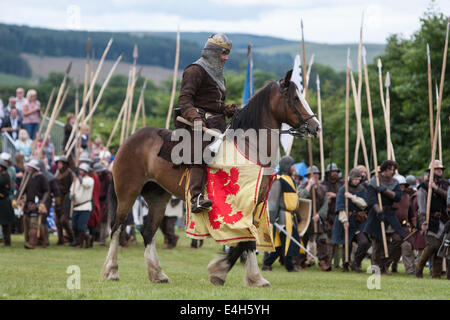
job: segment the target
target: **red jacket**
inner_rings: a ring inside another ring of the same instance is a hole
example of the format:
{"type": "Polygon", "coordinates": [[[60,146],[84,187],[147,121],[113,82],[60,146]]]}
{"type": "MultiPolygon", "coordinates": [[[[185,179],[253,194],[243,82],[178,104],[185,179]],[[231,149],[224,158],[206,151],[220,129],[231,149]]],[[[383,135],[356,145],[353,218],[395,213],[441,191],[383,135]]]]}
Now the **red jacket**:
{"type": "Polygon", "coordinates": [[[91,227],[95,227],[99,224],[100,220],[100,206],[99,202],[100,190],[100,181],[96,173],[92,172],[88,175],[94,179],[94,186],[92,198],[93,198],[94,207],[88,222],[88,226],[91,227]]]}

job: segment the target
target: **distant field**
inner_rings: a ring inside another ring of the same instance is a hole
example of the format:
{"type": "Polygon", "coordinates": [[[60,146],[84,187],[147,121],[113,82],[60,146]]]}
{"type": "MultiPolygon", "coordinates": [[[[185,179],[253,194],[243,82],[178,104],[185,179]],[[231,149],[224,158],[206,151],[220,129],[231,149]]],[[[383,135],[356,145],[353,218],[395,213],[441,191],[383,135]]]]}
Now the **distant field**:
{"type": "MultiPolygon", "coordinates": [[[[46,77],[51,72],[65,72],[68,65],[72,60],[72,67],[70,75],[76,80],[83,81],[84,77],[85,63],[85,59],[70,57],[57,57],[43,56],[43,57],[27,54],[22,54],[29,64],[34,77],[46,77]]],[[[173,69],[168,69],[156,66],[152,66],[144,65],[142,71],[142,76],[150,79],[158,84],[169,78],[172,79],[173,73],[173,69]]],[[[113,65],[115,61],[111,60],[105,60],[97,82],[103,82],[113,65]]],[[[124,62],[120,62],[114,74],[121,74],[128,77],[131,64],[124,62]]],[[[100,60],[95,60],[94,65],[96,68],[100,60]]],[[[137,70],[141,69],[141,65],[137,64],[137,70]]],[[[179,78],[181,77],[182,69],[179,73],[179,78]]]]}
{"type": "Polygon", "coordinates": [[[18,85],[24,85],[30,83],[32,80],[33,79],[17,76],[9,74],[1,73],[0,74],[0,85],[13,85],[11,86],[18,85]]]}
{"type": "MultiPolygon", "coordinates": [[[[413,276],[405,276],[403,265],[399,264],[399,274],[381,277],[380,290],[368,290],[367,285],[368,274],[345,273],[341,271],[321,272],[317,266],[297,273],[288,273],[277,261],[273,266],[273,271],[263,271],[263,276],[272,283],[270,288],[251,288],[243,286],[244,266],[238,261],[229,274],[224,287],[216,287],[210,284],[206,268],[208,263],[217,253],[221,252],[221,245],[209,239],[205,241],[204,246],[198,249],[190,249],[190,241],[181,231],[179,245],[173,250],[164,250],[162,235],[158,230],[157,239],[157,247],[161,265],[164,271],[170,278],[170,284],[152,284],[147,277],[142,237],[138,237],[138,245],[119,250],[118,258],[120,282],[100,281],[100,273],[108,248],[96,245],[91,249],[76,249],[66,246],[56,246],[56,235],[50,235],[51,246],[46,249],[24,250],[23,245],[23,235],[13,235],[11,248],[0,245],[0,299],[153,299],[177,300],[184,299],[192,300],[201,299],[237,300],[260,299],[278,300],[321,299],[365,299],[376,300],[381,299],[398,300],[419,299],[423,300],[448,299],[449,280],[431,280],[428,269],[424,270],[424,279],[417,279],[413,276]],[[70,265],[79,265],[81,273],[81,290],[69,290],[66,285],[69,275],[66,271],[70,265]]],[[[260,267],[262,262],[262,252],[257,257],[260,267]]],[[[369,260],[365,259],[364,270],[369,266],[369,260]]]]}

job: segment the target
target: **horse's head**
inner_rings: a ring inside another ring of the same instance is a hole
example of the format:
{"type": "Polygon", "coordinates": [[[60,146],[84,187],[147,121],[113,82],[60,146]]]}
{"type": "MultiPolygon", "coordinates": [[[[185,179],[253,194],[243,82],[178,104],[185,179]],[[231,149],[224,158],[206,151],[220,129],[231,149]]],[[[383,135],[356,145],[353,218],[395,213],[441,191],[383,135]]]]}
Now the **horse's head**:
{"type": "Polygon", "coordinates": [[[279,119],[291,126],[290,133],[296,136],[310,136],[317,137],[321,129],[321,126],[315,114],[311,110],[301,91],[300,85],[295,83],[299,81],[294,81],[292,76],[293,70],[289,70],[284,77],[278,82],[279,84],[280,104],[277,110],[281,116],[279,119]]]}

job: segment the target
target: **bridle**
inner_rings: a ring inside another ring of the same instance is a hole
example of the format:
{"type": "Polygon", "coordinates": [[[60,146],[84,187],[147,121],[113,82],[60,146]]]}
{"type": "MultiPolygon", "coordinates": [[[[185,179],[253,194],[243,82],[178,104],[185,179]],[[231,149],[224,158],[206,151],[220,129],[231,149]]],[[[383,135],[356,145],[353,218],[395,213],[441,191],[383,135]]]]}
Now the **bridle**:
{"type": "Polygon", "coordinates": [[[301,122],[299,126],[295,128],[291,128],[287,130],[280,130],[280,134],[290,134],[295,137],[305,137],[308,133],[309,129],[308,126],[307,121],[314,117],[317,117],[317,115],[313,114],[305,118],[295,106],[291,104],[287,92],[289,87],[282,88],[280,81],[276,81],[280,92],[284,99],[284,110],[286,116],[287,114],[287,107],[288,105],[301,120],[301,122]]]}

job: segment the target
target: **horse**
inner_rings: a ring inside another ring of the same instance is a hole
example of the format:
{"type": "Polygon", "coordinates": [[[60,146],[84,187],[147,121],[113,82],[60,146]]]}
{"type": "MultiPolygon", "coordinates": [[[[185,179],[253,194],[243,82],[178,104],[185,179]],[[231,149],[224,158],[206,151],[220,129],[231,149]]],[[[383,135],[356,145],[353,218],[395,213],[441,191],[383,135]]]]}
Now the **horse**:
{"type": "MultiPolygon", "coordinates": [[[[185,168],[181,166],[175,166],[157,155],[164,140],[157,134],[159,128],[149,126],[141,129],[129,137],[119,149],[115,158],[113,168],[113,186],[111,194],[111,207],[115,214],[111,232],[111,239],[108,253],[101,272],[101,280],[119,280],[118,263],[117,259],[120,233],[124,230],[127,217],[136,199],[140,194],[145,200],[149,209],[147,218],[141,231],[143,237],[145,249],[144,256],[147,266],[148,279],[154,283],[168,283],[170,278],[162,271],[156,251],[155,234],[164,216],[166,207],[172,195],[185,201],[185,183],[178,184],[182,179],[185,168]]],[[[255,94],[244,107],[237,112],[231,120],[231,128],[280,130],[282,122],[290,125],[289,133],[295,136],[302,136],[317,137],[320,130],[320,124],[303,97],[299,97],[297,85],[290,81],[293,70],[289,70],[281,80],[268,83],[255,94]]],[[[207,269],[209,273],[210,282],[214,285],[224,285],[227,274],[244,251],[247,251],[246,267],[244,282],[247,286],[256,287],[267,287],[271,284],[262,277],[256,260],[256,241],[243,241],[234,246],[225,254],[215,258],[208,264],[207,269]]],[[[267,175],[263,177],[257,201],[258,204],[265,201],[273,177],[267,175]]]]}

